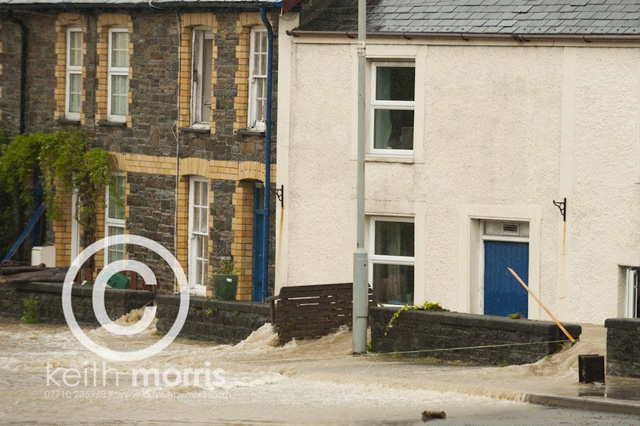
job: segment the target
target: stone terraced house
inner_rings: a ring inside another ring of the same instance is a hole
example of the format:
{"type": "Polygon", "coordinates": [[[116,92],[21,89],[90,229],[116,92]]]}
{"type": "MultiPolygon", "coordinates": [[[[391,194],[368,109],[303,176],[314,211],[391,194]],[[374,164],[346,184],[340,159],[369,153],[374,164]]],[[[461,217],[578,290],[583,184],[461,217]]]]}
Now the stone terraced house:
{"type": "MultiPolygon", "coordinates": [[[[52,1],[36,0],[0,0],[0,125],[9,135],[69,128],[84,130],[94,145],[110,151],[118,162],[115,183],[105,194],[106,208],[98,219],[98,237],[124,234],[140,235],[159,242],[175,254],[188,276],[191,292],[204,296],[209,278],[221,258],[232,256],[240,273],[238,300],[262,300],[264,279],[265,227],[265,186],[275,193],[275,140],[271,147],[271,182],[265,185],[265,160],[268,135],[267,100],[269,33],[260,11],[276,33],[283,2],[264,0],[171,1],[167,0],[52,1]]],[[[51,224],[57,266],[69,265],[79,250],[78,226],[71,214],[75,197],[68,195],[65,215],[51,224]]],[[[159,292],[173,292],[175,282],[166,264],[145,255],[143,260],[160,271],[159,292]]],[[[97,267],[126,256],[121,246],[114,246],[96,256],[97,267]]],[[[273,61],[272,75],[276,94],[277,60],[273,61]]],[[[266,235],[273,251],[273,223],[266,235]]],[[[273,254],[267,268],[273,277],[273,254]]]]}
{"type": "MultiPolygon", "coordinates": [[[[600,323],[609,317],[640,316],[638,289],[640,262],[640,0],[378,0],[367,2],[366,89],[365,230],[370,282],[379,302],[394,304],[436,302],[458,312],[501,315],[519,312],[535,320],[549,318],[506,269],[512,266],[561,320],[600,323]]],[[[353,256],[356,246],[356,201],[358,81],[357,0],[314,2],[315,10],[303,10],[295,21],[281,22],[278,121],[278,186],[284,185],[286,206],[277,212],[277,286],[348,282],[353,279],[353,256]]]]}

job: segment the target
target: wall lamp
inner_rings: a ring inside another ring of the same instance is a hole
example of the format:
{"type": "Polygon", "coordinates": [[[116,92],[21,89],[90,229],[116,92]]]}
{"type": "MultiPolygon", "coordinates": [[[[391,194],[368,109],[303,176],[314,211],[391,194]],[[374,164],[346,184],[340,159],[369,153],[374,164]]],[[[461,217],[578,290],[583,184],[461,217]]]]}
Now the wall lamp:
{"type": "Polygon", "coordinates": [[[553,204],[560,210],[560,214],[562,215],[564,223],[565,221],[566,223],[566,211],[567,203],[567,199],[566,197],[561,201],[557,201],[553,200],[553,204]]]}

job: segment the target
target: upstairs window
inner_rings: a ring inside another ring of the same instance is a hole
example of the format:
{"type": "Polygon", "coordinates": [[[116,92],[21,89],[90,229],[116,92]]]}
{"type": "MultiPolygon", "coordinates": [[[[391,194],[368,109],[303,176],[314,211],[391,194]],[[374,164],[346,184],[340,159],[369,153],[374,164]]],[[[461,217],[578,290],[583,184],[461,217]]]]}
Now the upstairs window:
{"type": "Polygon", "coordinates": [[[213,34],[211,29],[197,27],[193,29],[192,52],[192,82],[191,105],[191,125],[195,127],[203,127],[208,128],[210,125],[212,101],[212,71],[213,49],[213,34]]]}
{"type": "Polygon", "coordinates": [[[126,29],[122,28],[114,28],[109,30],[108,84],[108,120],[116,122],[125,122],[128,108],[129,62],[129,35],[126,29]]]}
{"type": "Polygon", "coordinates": [[[66,57],[66,75],[65,118],[71,120],[80,120],[80,116],[82,100],[82,32],[80,28],[70,28],[67,30],[66,57]]]}
{"type": "Polygon", "coordinates": [[[413,63],[373,63],[372,68],[372,85],[371,108],[372,137],[371,154],[394,155],[413,155],[414,119],[415,93],[415,67],[413,63]]]}
{"type": "MultiPolygon", "coordinates": [[[[125,234],[125,178],[124,174],[113,175],[112,184],[107,187],[106,208],[105,215],[106,217],[105,236],[108,237],[125,234]]],[[[115,261],[124,260],[124,254],[125,250],[123,244],[119,244],[109,246],[106,251],[105,265],[115,261]]]]}
{"type": "Polygon", "coordinates": [[[251,29],[250,48],[249,90],[248,111],[248,128],[257,131],[264,131],[266,128],[266,107],[267,73],[268,44],[267,39],[267,30],[263,27],[255,27],[251,29]]]}

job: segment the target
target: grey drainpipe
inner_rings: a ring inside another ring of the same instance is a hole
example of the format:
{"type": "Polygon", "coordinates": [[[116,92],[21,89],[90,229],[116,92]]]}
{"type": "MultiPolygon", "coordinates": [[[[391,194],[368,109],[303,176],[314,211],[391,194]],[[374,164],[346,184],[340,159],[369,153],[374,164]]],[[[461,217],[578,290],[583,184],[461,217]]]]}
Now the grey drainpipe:
{"type": "Polygon", "coordinates": [[[265,223],[263,227],[264,232],[263,243],[263,268],[262,291],[261,301],[264,302],[268,296],[269,260],[269,225],[271,212],[270,209],[270,184],[271,144],[272,122],[272,97],[273,65],[273,30],[268,19],[266,7],[261,5],[260,14],[263,22],[267,30],[268,42],[267,72],[266,115],[265,154],[265,185],[264,208],[267,212],[264,217],[265,223]]]}
{"type": "Polygon", "coordinates": [[[21,30],[21,64],[20,97],[20,134],[24,134],[25,132],[26,99],[26,88],[27,66],[28,40],[28,28],[22,20],[14,17],[12,11],[9,11],[8,20],[20,26],[21,30]]]}

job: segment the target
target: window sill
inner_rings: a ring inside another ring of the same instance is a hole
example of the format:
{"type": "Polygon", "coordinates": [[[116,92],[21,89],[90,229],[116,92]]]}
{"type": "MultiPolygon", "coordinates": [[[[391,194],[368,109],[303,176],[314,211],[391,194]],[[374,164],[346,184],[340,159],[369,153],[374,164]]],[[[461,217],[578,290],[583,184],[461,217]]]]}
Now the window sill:
{"type": "Polygon", "coordinates": [[[98,121],[98,126],[111,127],[126,127],[128,123],[124,122],[120,122],[101,120],[103,121],[98,121]]]}
{"type": "Polygon", "coordinates": [[[198,127],[182,127],[178,129],[182,132],[196,133],[203,134],[210,134],[211,132],[210,128],[198,127]]]}
{"type": "Polygon", "coordinates": [[[397,163],[401,163],[414,164],[414,156],[391,156],[383,155],[367,154],[365,157],[365,161],[370,162],[378,162],[397,163]]]}
{"type": "Polygon", "coordinates": [[[242,130],[237,130],[236,134],[238,135],[247,136],[261,136],[261,137],[265,136],[266,131],[247,130],[241,129],[242,130]]]}
{"type": "Polygon", "coordinates": [[[79,125],[81,124],[81,120],[79,119],[74,119],[60,118],[62,119],[58,119],[57,122],[58,124],[69,125],[79,125]]]}

